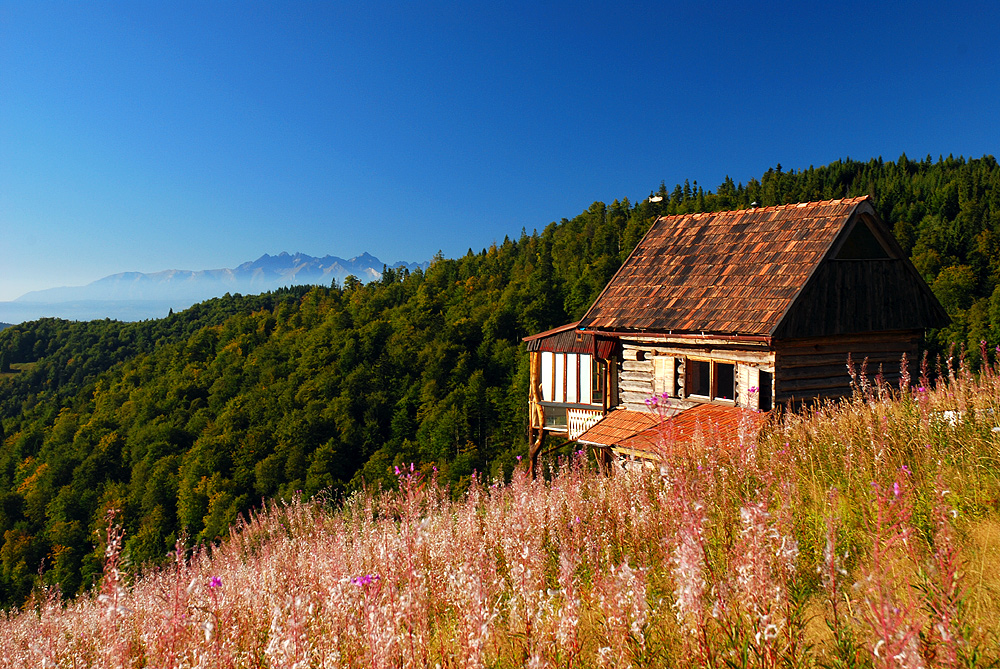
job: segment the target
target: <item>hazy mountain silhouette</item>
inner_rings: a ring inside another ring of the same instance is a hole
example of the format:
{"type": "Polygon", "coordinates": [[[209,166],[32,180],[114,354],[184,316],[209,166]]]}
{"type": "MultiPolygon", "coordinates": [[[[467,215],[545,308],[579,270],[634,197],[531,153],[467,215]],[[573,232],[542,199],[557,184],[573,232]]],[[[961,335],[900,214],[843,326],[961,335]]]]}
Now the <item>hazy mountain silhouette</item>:
{"type": "MultiPolygon", "coordinates": [[[[179,310],[201,301],[229,293],[257,294],[285,286],[318,284],[329,285],[335,280],[341,283],[350,274],[365,282],[381,278],[384,263],[367,252],[349,259],[329,255],[319,258],[300,253],[290,254],[283,252],[274,256],[266,254],[257,259],[232,268],[193,271],[187,270],[167,270],[155,273],[127,272],[107,276],[84,286],[62,287],[29,292],[11,302],[0,302],[0,320],[15,323],[49,316],[78,320],[113,318],[121,320],[138,320],[165,316],[170,309],[179,310]]],[[[427,267],[429,262],[417,263],[397,262],[389,267],[413,270],[427,267]]]]}

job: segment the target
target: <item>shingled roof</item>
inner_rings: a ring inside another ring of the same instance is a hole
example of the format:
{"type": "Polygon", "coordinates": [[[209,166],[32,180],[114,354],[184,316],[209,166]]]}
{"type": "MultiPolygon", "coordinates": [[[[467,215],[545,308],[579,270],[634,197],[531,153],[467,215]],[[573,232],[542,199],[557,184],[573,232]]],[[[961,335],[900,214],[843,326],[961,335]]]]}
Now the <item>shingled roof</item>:
{"type": "Polygon", "coordinates": [[[936,328],[948,322],[947,316],[875,212],[868,196],[853,198],[721,212],[666,216],[658,219],[578,324],[581,329],[610,332],[704,333],[770,336],[803,336],[871,330],[936,328]],[[846,244],[848,233],[860,225],[868,228],[862,243],[875,244],[875,256],[837,257],[835,266],[828,261],[846,244]],[[813,287],[811,293],[821,298],[821,307],[810,306],[808,316],[788,317],[805,289],[820,280],[823,289],[813,287]],[[837,295],[826,295],[826,285],[834,285],[837,295]],[[885,304],[887,300],[898,302],[898,309],[885,304]]]}

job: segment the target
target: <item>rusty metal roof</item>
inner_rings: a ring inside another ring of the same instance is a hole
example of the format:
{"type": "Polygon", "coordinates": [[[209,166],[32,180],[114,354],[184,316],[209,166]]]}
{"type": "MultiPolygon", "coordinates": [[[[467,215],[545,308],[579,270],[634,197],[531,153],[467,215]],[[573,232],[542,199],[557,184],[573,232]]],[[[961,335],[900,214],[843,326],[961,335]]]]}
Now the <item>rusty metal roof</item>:
{"type": "Polygon", "coordinates": [[[591,333],[582,332],[578,328],[579,322],[575,322],[522,338],[527,344],[527,348],[529,352],[544,351],[571,353],[581,353],[595,355],[600,359],[607,360],[615,353],[617,346],[617,339],[605,337],[598,337],[591,333]]]}
{"type": "Polygon", "coordinates": [[[707,403],[696,405],[664,419],[657,412],[634,411],[623,409],[614,410],[578,438],[578,442],[609,447],[621,453],[636,455],[656,459],[663,450],[682,445],[694,444],[700,439],[716,443],[733,443],[738,439],[741,429],[747,430],[747,435],[755,439],[770,415],[766,412],[756,412],[740,407],[707,403]]]}
{"type": "Polygon", "coordinates": [[[527,336],[522,338],[522,341],[530,342],[562,334],[566,332],[575,330],[579,326],[579,321],[559,326],[555,328],[542,332],[527,336]]]}
{"type": "Polygon", "coordinates": [[[631,436],[610,445],[617,450],[653,458],[663,450],[677,445],[694,443],[700,438],[718,443],[732,443],[737,440],[741,426],[755,439],[769,414],[765,412],[761,413],[738,407],[714,404],[698,404],[631,436]]]}
{"type": "MultiPolygon", "coordinates": [[[[863,197],[732,211],[659,217],[583,318],[579,326],[594,330],[617,331],[770,335],[826,255],[858,207],[870,198],[863,197]]],[[[864,208],[874,216],[870,203],[864,208]]]]}
{"type": "Polygon", "coordinates": [[[604,446],[617,443],[659,423],[661,418],[655,413],[629,410],[625,409],[615,409],[575,440],[579,442],[604,446]]]}

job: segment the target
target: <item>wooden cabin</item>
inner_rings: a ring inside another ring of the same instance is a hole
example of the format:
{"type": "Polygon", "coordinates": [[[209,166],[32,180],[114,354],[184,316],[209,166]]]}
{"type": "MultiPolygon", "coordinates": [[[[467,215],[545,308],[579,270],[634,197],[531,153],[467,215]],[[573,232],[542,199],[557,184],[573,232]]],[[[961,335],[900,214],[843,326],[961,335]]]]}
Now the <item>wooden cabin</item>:
{"type": "Polygon", "coordinates": [[[925,329],[946,326],[949,317],[865,197],[732,211],[659,217],[580,321],[526,338],[531,367],[529,440],[533,464],[546,435],[584,443],[623,455],[623,443],[648,428],[651,397],[669,398],[670,417],[710,403],[720,409],[705,421],[723,427],[746,409],[768,412],[773,406],[850,395],[848,353],[859,366],[866,358],[869,375],[881,370],[887,382],[899,381],[901,357],[906,354],[915,374],[925,329]]]}

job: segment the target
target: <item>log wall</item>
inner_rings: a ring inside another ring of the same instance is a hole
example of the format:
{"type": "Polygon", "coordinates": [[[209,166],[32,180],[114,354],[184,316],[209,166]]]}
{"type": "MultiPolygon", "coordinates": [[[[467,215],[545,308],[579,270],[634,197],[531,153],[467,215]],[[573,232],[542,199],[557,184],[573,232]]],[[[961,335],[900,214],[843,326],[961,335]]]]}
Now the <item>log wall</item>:
{"type": "Polygon", "coordinates": [[[847,366],[848,353],[859,371],[865,358],[868,358],[867,373],[869,379],[874,379],[881,367],[883,378],[894,386],[898,386],[901,375],[901,359],[904,353],[908,356],[910,377],[916,379],[923,334],[919,329],[824,337],[782,340],[775,341],[775,402],[780,403],[808,401],[817,398],[832,398],[849,396],[851,392],[851,379],[847,366]]]}
{"type": "Polygon", "coordinates": [[[618,400],[630,410],[643,411],[647,409],[645,402],[654,394],[654,369],[652,357],[644,347],[640,347],[630,344],[623,344],[622,351],[622,360],[620,364],[618,378],[618,400]],[[640,361],[639,357],[645,358],[640,361]]]}
{"type": "Polygon", "coordinates": [[[695,345],[683,346],[652,341],[622,341],[622,360],[619,372],[619,400],[627,409],[639,411],[647,410],[646,400],[656,394],[666,392],[671,396],[687,400],[685,390],[686,359],[690,357],[735,364],[737,397],[741,399],[741,404],[755,408],[756,399],[747,394],[748,388],[759,385],[759,369],[772,371],[774,367],[774,353],[763,347],[738,348],[732,344],[713,346],[711,340],[707,338],[695,345]]]}

